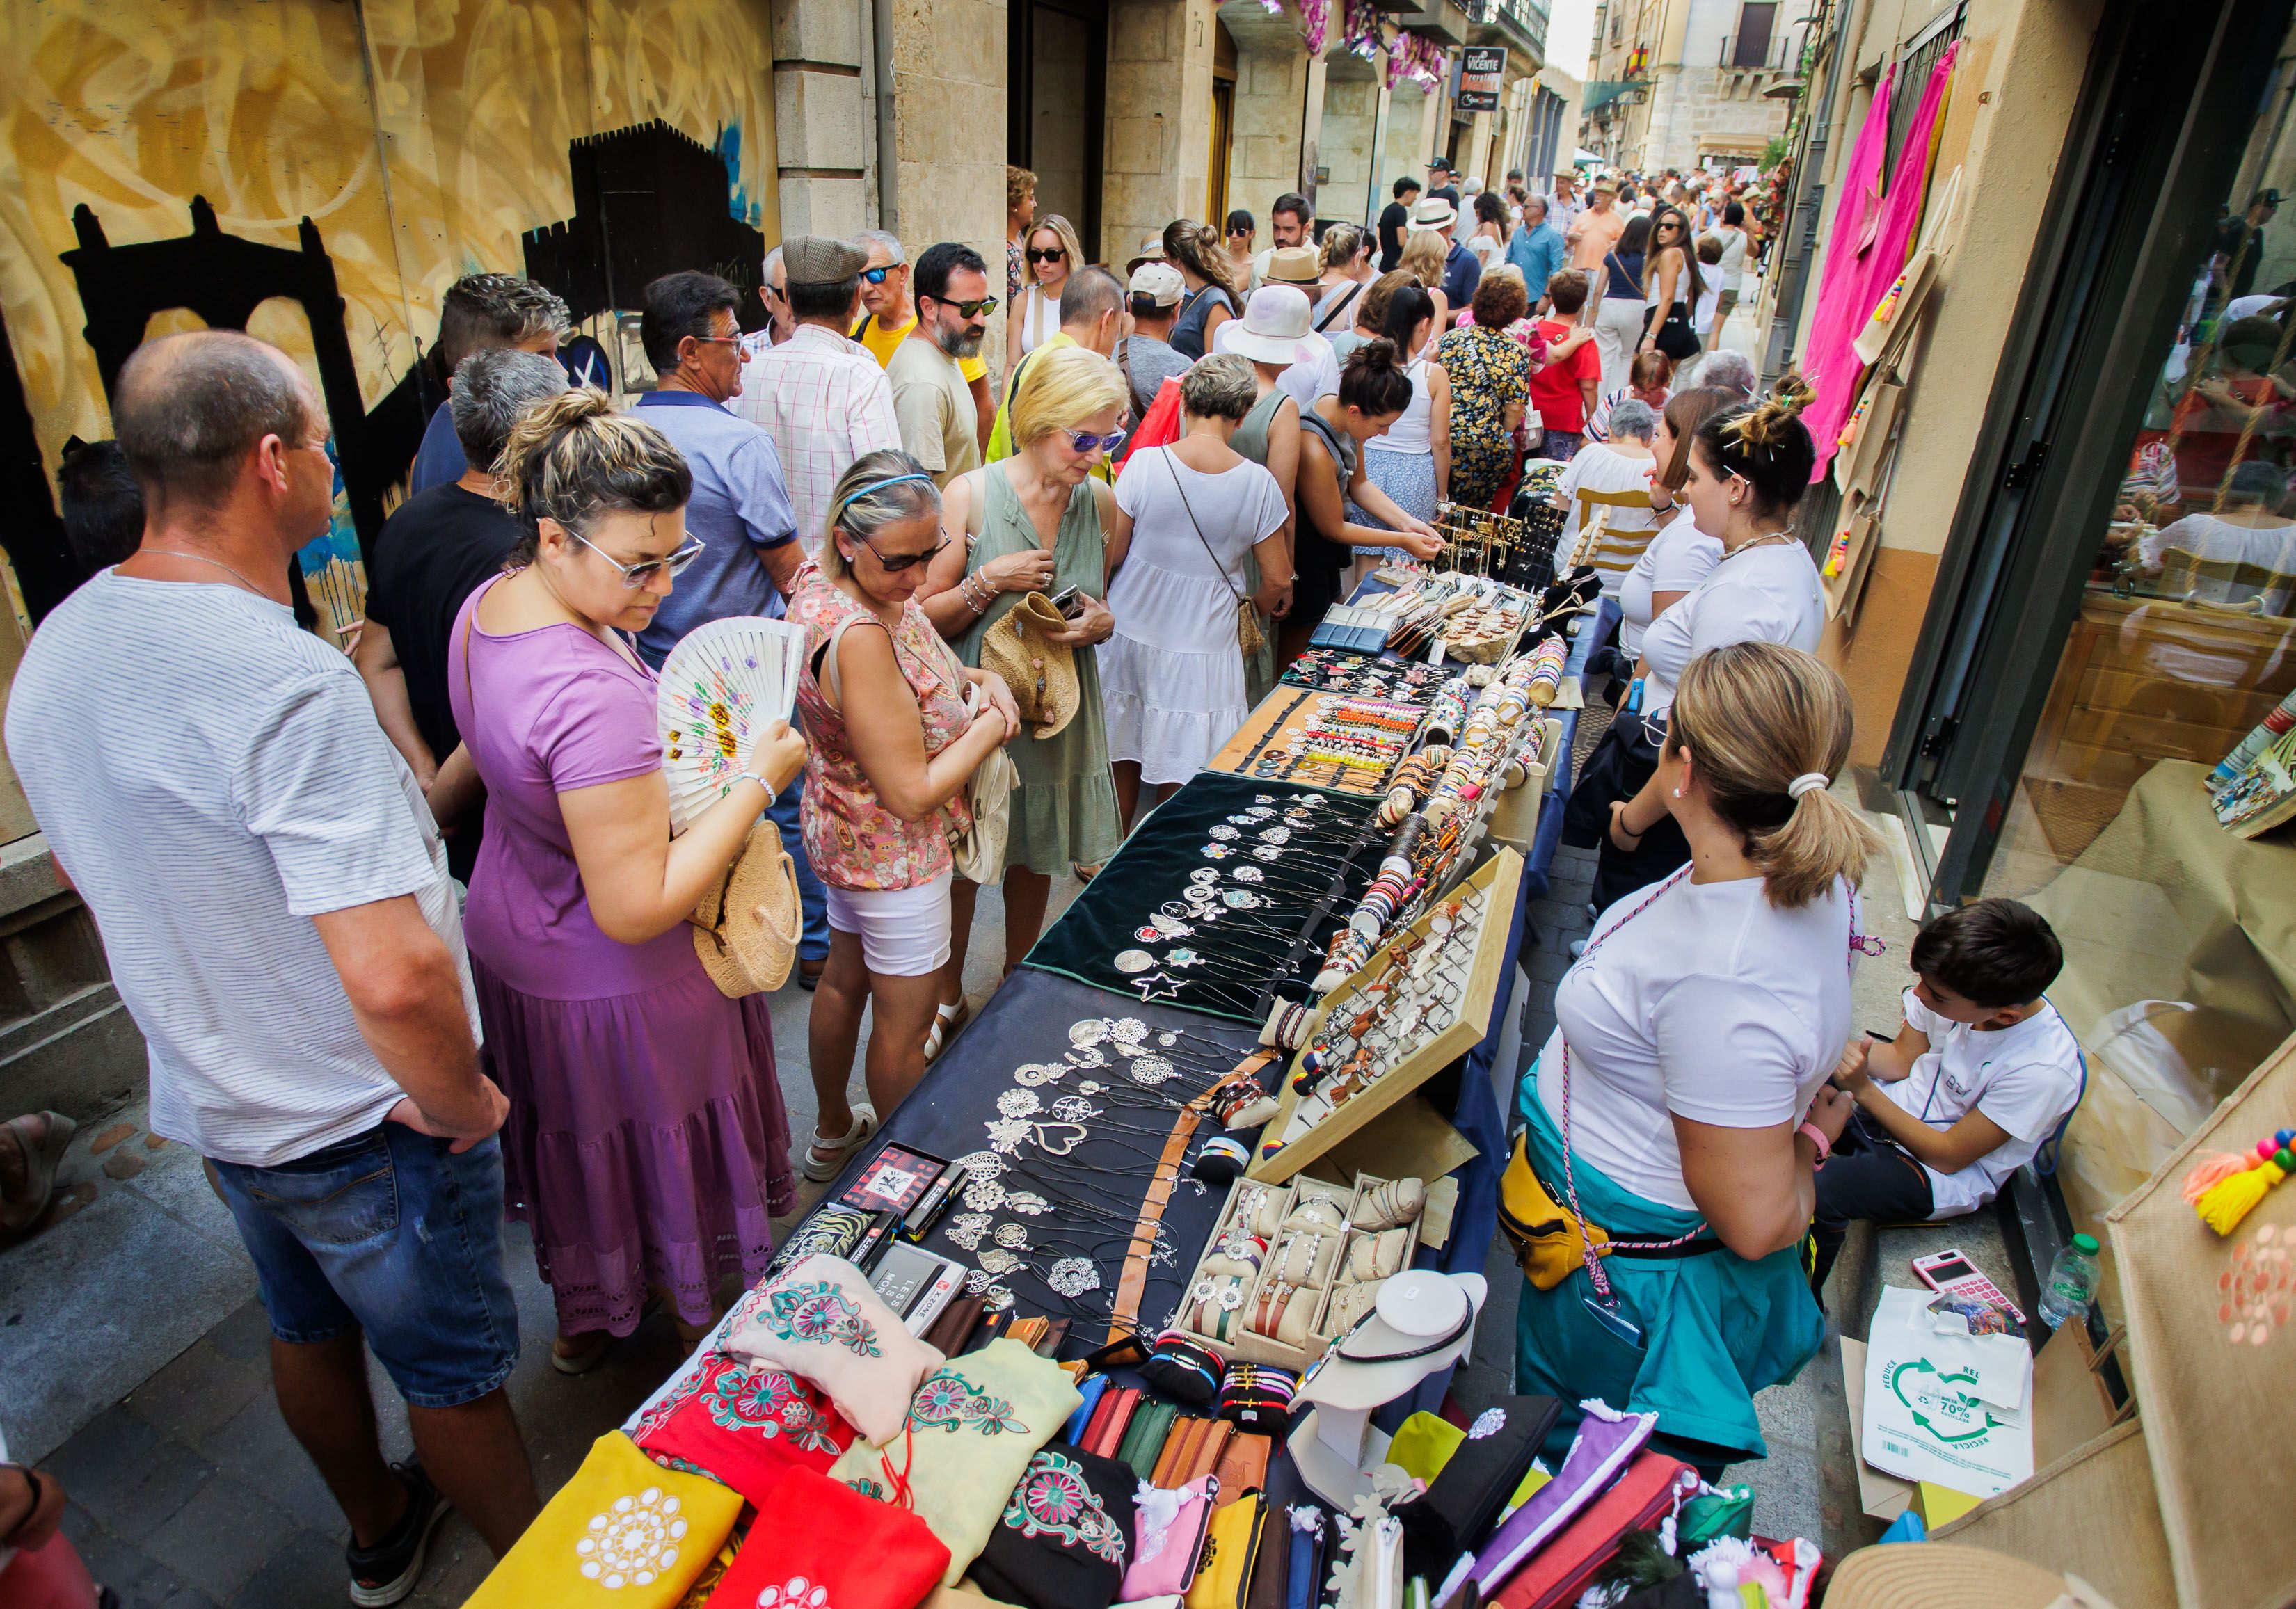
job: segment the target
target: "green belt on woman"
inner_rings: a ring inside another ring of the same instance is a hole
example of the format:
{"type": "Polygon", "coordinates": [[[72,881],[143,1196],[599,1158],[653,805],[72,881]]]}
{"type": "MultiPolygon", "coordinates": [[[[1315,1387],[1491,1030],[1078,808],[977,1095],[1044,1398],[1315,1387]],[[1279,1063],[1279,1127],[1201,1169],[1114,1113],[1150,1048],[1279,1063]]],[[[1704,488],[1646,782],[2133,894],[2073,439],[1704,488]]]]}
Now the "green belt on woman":
{"type": "MultiPolygon", "coordinates": [[[[1744,1458],[1767,1456],[1752,1393],[1792,1379],[1816,1352],[1824,1336],[1824,1319],[1811,1294],[1798,1246],[1751,1262],[1719,1246],[1702,1254],[1671,1257],[1606,1257],[1603,1269],[1626,1315],[1641,1327],[1644,1343],[1638,1350],[1597,1321],[1586,1304],[1592,1284],[1583,1267],[1551,1291],[1540,1292],[1525,1281],[1517,1307],[1516,1392],[1551,1394],[1567,1406],[1545,1450],[1551,1461],[1567,1450],[1583,1399],[1600,1399],[1616,1410],[1658,1413],[1660,1434],[1729,1450],[1744,1458]]],[[[1576,1155],[1570,1171],[1580,1206],[1590,1221],[1617,1237],[1663,1240],[1698,1229],[1701,1217],[1629,1191],[1576,1155]]],[[[1518,1087],[1518,1111],[1527,1125],[1529,1160],[1542,1180],[1563,1179],[1561,1135],[1538,1091],[1538,1066],[1534,1065],[1518,1087]]],[[[1712,1455],[1699,1448],[1690,1462],[1708,1463],[1712,1455]]]]}

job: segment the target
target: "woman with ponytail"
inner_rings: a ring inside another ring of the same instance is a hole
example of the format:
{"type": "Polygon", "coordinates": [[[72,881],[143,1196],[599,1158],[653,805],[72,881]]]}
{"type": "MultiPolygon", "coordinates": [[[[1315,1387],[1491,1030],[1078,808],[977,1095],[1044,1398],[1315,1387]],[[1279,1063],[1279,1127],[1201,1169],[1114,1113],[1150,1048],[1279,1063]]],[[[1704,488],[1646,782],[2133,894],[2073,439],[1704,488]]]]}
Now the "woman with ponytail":
{"type": "MultiPolygon", "coordinates": [[[[1693,434],[1679,494],[1696,529],[1718,540],[1722,553],[1699,584],[1652,620],[1642,638],[1636,698],[1645,729],[1656,733],[1673,702],[1683,670],[1697,655],[1732,643],[1765,641],[1814,652],[1820,641],[1825,615],[1816,567],[1789,522],[1816,465],[1814,445],[1798,414],[1815,395],[1799,376],[1788,375],[1767,401],[1722,409],[1708,415],[1693,434]]],[[[1689,857],[1689,846],[1672,822],[1652,780],[1631,798],[1612,805],[1595,902],[1603,905],[1669,873],[1689,857]]]]}
{"type": "Polygon", "coordinates": [[[1168,340],[1173,348],[1194,362],[1211,350],[1210,341],[1220,324],[1235,316],[1242,289],[1218,230],[1191,219],[1178,219],[1167,225],[1163,237],[1165,259],[1180,273],[1186,289],[1168,340]]]}
{"type": "Polygon", "coordinates": [[[1392,545],[1423,561],[1439,552],[1443,544],[1431,525],[1402,510],[1365,472],[1363,445],[1386,432],[1409,408],[1414,389],[1395,342],[1382,337],[1367,341],[1349,356],[1337,394],[1322,397],[1300,421],[1296,503],[1299,513],[1293,559],[1294,592],[1283,624],[1280,664],[1297,657],[1330,605],[1340,597],[1341,581],[1356,549],[1392,545]],[[1353,522],[1348,518],[1348,503],[1382,522],[1382,529],[1353,522]]]}
{"type": "MultiPolygon", "coordinates": [[[[1525,1169],[1553,1201],[1556,1218],[1609,1248],[1599,1255],[1530,1254],[1519,1311],[1516,1390],[1659,1415],[1659,1444],[1712,1477],[1723,1465],[1766,1453],[1752,1393],[1792,1377],[1819,1347],[1824,1322],[1802,1271],[1800,1249],[1816,1206],[1814,1173],[1841,1134],[1854,1103],[1827,1082],[1851,1028],[1851,975],[1857,943],[1855,889],[1876,843],[1854,812],[1825,790],[1849,754],[1853,711],[1841,677],[1806,652],[1766,642],[1742,642],[1706,652],[1685,666],[1671,706],[1656,791],[1692,847],[1688,867],[1607,911],[1556,992],[1556,1028],[1518,1092],[1526,1132],[1508,1196],[1522,1201],[1525,1169]]],[[[1567,1413],[1548,1449],[1567,1445],[1576,1413],[1567,1413]]]]}
{"type": "Polygon", "coordinates": [[[753,1284],[772,1256],[771,1219],[798,1205],[766,995],[728,999],[702,968],[687,918],[739,855],[761,812],[798,777],[808,755],[801,738],[775,720],[744,755],[726,794],[672,838],[654,677],[631,647],[698,550],[682,519],[693,482],[686,462],[661,434],[584,388],[535,404],[512,429],[496,466],[500,498],[522,529],[507,572],[478,588],[462,608],[448,643],[448,693],[466,756],[487,788],[488,816],[463,919],[490,1066],[511,1105],[502,1135],[510,1216],[530,1223],[540,1270],[557,1303],[556,1368],[578,1374],[637,1325],[650,1286],[660,1291],[685,1335],[697,1338],[718,1315],[715,1292],[728,1275],[753,1284]]]}

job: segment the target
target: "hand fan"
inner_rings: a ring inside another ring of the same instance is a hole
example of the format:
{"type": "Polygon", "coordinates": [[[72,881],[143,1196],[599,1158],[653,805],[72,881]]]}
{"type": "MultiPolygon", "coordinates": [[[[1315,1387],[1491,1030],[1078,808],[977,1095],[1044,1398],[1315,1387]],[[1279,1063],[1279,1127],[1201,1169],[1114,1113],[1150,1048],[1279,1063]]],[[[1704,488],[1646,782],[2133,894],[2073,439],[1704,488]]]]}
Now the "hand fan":
{"type": "Polygon", "coordinates": [[[682,832],[694,818],[719,800],[745,766],[756,734],[776,718],[790,718],[803,657],[805,633],[801,627],[779,620],[741,616],[710,622],[689,633],[672,651],[660,672],[658,705],[673,833],[682,832]]]}

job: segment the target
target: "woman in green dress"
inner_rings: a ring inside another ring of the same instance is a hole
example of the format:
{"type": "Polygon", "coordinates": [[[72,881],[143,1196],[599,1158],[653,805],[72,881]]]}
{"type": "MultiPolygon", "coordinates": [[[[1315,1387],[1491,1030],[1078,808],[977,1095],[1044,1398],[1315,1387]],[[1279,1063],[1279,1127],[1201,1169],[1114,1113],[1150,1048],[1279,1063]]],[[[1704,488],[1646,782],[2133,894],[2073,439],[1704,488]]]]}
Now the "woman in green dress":
{"type": "MultiPolygon", "coordinates": [[[[1115,517],[1112,490],[1091,474],[1119,441],[1127,386],[1114,363],[1084,347],[1046,348],[1028,367],[1009,407],[1015,454],[950,481],[942,501],[945,543],[919,595],[926,613],[970,667],[980,666],[984,633],[1027,593],[1078,588],[1085,604],[1068,630],[1052,638],[1073,649],[1078,688],[1078,713],[1059,732],[1042,739],[1025,730],[1006,748],[1017,772],[1004,880],[1007,972],[1025,957],[1042,928],[1053,877],[1076,867],[1088,874],[1114,853],[1121,839],[1095,645],[1109,637],[1115,623],[1107,608],[1104,532],[1115,517]]],[[[959,877],[953,890],[953,955],[943,978],[939,1019],[928,1042],[929,1055],[970,1016],[962,981],[978,886],[959,877]]]]}

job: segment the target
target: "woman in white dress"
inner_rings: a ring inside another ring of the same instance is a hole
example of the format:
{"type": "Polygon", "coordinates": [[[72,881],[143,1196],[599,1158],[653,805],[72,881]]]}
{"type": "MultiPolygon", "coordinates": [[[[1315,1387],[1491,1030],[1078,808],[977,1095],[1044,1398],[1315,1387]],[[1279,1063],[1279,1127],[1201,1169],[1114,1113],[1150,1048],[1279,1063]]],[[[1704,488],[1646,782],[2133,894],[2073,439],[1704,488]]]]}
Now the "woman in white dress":
{"type": "Polygon", "coordinates": [[[1115,488],[1117,512],[1107,539],[1108,603],[1117,624],[1099,658],[1119,809],[1128,829],[1144,782],[1160,798],[1196,772],[1242,723],[1249,710],[1238,633],[1238,602],[1250,595],[1262,615],[1280,615],[1289,600],[1292,570],[1283,535],[1288,510],[1283,492],[1267,470],[1236,452],[1228,443],[1259,398],[1251,362],[1238,355],[1218,355],[1198,362],[1182,380],[1183,437],[1171,446],[1140,449],[1128,462],[1115,488]],[[1255,595],[1245,586],[1247,556],[1256,557],[1261,581],[1255,595]]]}
{"type": "Polygon", "coordinates": [[[1055,333],[1061,323],[1060,301],[1066,279],[1086,262],[1075,227],[1064,217],[1056,214],[1037,218],[1024,241],[1023,268],[1026,282],[1017,302],[1008,312],[1007,372],[1025,355],[1055,333]]]}

